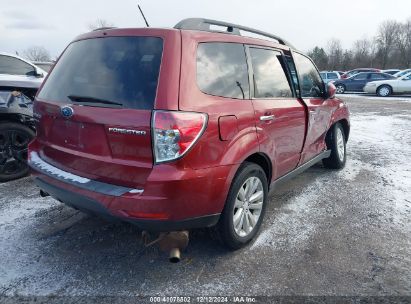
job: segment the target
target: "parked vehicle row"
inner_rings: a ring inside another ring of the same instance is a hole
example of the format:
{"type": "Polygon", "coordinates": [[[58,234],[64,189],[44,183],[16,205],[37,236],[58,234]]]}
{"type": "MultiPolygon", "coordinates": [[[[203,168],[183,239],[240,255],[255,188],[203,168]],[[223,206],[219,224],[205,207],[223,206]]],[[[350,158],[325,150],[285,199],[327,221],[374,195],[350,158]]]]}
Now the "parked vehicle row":
{"type": "Polygon", "coordinates": [[[395,77],[389,74],[384,73],[370,72],[362,72],[345,79],[340,79],[333,82],[336,87],[338,94],[342,94],[347,91],[354,92],[362,92],[365,85],[369,82],[378,80],[395,79],[395,77]]]}
{"type": "Polygon", "coordinates": [[[396,69],[385,70],[381,71],[377,69],[355,69],[344,74],[340,77],[337,71],[322,71],[320,74],[324,82],[327,83],[332,82],[336,87],[336,91],[338,94],[342,94],[346,92],[364,92],[379,95],[377,96],[386,97],[395,94],[411,93],[410,82],[408,81],[411,73],[411,69],[403,70],[403,71],[396,69]]]}
{"type": "Polygon", "coordinates": [[[267,205],[269,189],[320,161],[327,167],[337,169],[344,167],[346,160],[346,144],[350,132],[349,112],[345,103],[335,97],[334,84],[325,85],[311,59],[294,49],[282,38],[242,26],[205,19],[188,19],[177,24],[174,29],[105,29],[91,32],[76,38],[61,56],[36,98],[34,109],[37,137],[29,146],[29,161],[35,181],[43,193],[77,209],[118,218],[150,231],[179,231],[194,228],[216,226],[223,241],[229,248],[237,249],[244,246],[254,238],[260,228],[267,205]],[[240,30],[264,36],[267,40],[241,36],[240,30]],[[226,28],[226,32],[213,31],[214,26],[226,28]]]}

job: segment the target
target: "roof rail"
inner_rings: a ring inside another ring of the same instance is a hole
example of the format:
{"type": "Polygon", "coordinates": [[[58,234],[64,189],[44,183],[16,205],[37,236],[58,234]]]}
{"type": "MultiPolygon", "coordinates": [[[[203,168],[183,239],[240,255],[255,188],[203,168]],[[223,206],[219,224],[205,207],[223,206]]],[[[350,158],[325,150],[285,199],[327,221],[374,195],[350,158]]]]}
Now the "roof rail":
{"type": "Polygon", "coordinates": [[[115,27],[101,27],[99,28],[94,29],[91,31],[95,31],[106,30],[117,28],[115,27]]]}
{"type": "Polygon", "coordinates": [[[266,32],[251,28],[226,22],[208,19],[200,18],[189,18],[181,21],[174,26],[175,29],[196,30],[212,32],[218,32],[220,31],[215,31],[211,29],[211,25],[225,27],[228,29],[223,33],[227,33],[241,36],[240,30],[251,33],[270,38],[276,40],[281,44],[289,47],[294,48],[290,43],[280,37],[266,32]]]}

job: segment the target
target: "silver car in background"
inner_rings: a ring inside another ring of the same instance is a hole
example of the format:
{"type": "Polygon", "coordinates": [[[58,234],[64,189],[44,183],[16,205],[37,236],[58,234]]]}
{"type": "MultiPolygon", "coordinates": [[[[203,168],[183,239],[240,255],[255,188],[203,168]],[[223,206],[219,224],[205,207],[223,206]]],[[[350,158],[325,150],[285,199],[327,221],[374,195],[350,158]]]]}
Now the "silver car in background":
{"type": "Polygon", "coordinates": [[[322,80],[323,78],[324,83],[327,83],[331,81],[335,81],[341,78],[340,73],[337,71],[321,71],[320,73],[322,80]]]}
{"type": "Polygon", "coordinates": [[[6,53],[0,53],[0,88],[3,89],[17,90],[22,92],[31,98],[33,98],[38,89],[47,75],[47,72],[28,61],[18,56],[6,53]]]}
{"type": "Polygon", "coordinates": [[[395,79],[391,79],[376,81],[368,82],[365,86],[363,90],[367,93],[376,94],[381,97],[386,97],[394,94],[398,94],[411,93],[411,72],[408,73],[400,77],[395,79]]]}

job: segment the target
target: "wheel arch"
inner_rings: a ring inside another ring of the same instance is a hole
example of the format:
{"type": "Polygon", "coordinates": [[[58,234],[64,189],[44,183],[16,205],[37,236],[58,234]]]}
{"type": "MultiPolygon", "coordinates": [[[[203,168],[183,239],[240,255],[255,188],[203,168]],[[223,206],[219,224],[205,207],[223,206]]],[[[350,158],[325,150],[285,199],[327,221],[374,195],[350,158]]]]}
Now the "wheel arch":
{"type": "Polygon", "coordinates": [[[261,152],[257,152],[252,154],[245,159],[243,163],[245,162],[249,162],[254,163],[260,166],[264,171],[266,175],[268,184],[269,185],[271,184],[272,174],[273,167],[270,159],[267,155],[261,152]]]}
{"type": "Polygon", "coordinates": [[[387,84],[383,83],[385,84],[381,84],[376,88],[376,92],[378,96],[378,91],[381,87],[386,86],[390,88],[392,94],[393,93],[394,93],[393,87],[389,84],[387,84]]]}
{"type": "Polygon", "coordinates": [[[327,132],[327,135],[334,127],[337,123],[340,123],[343,129],[345,137],[345,140],[348,141],[350,133],[350,125],[347,119],[344,118],[333,122],[331,126],[329,128],[327,132]]]}

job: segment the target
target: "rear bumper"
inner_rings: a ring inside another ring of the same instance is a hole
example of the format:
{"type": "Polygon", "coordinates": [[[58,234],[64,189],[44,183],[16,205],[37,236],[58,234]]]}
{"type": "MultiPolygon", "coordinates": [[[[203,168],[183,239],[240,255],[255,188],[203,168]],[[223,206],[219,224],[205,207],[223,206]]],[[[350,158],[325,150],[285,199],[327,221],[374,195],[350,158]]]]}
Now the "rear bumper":
{"type": "Polygon", "coordinates": [[[102,204],[90,198],[80,194],[72,192],[54,185],[43,180],[42,178],[36,177],[34,180],[37,185],[44,191],[65,204],[81,211],[90,212],[106,218],[125,221],[137,226],[139,228],[143,230],[154,231],[172,231],[190,229],[215,226],[219,220],[220,214],[209,215],[177,221],[163,220],[150,220],[126,218],[119,217],[111,213],[109,209],[105,208],[102,204]]]}
{"type": "Polygon", "coordinates": [[[154,166],[152,171],[144,186],[144,189],[133,189],[92,180],[75,175],[52,166],[46,163],[38,156],[33,158],[33,150],[29,156],[29,162],[35,182],[43,191],[48,193],[56,199],[74,208],[129,222],[144,230],[155,231],[166,231],[208,227],[215,225],[218,221],[225,202],[232,178],[238,166],[225,166],[196,170],[170,165],[162,165],[154,166]]]}

